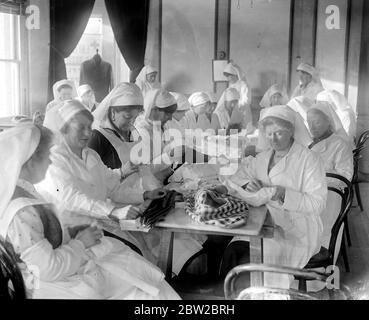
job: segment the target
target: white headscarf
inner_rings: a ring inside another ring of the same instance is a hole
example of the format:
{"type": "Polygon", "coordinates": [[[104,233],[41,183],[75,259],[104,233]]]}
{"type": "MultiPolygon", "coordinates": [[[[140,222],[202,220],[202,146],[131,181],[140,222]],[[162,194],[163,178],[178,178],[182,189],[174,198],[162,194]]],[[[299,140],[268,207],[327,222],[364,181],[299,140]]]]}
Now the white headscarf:
{"type": "Polygon", "coordinates": [[[243,71],[239,66],[232,61],[229,63],[228,63],[223,72],[224,73],[232,74],[237,76],[239,81],[243,81],[247,82],[245,73],[243,71]]]}
{"type": "Polygon", "coordinates": [[[307,112],[309,109],[314,103],[314,102],[310,100],[310,99],[303,96],[300,96],[293,98],[287,103],[287,107],[288,106],[296,112],[300,114],[300,115],[303,119],[305,123],[306,127],[308,127],[307,122],[307,112]]]}
{"type": "Polygon", "coordinates": [[[170,106],[177,104],[177,103],[174,97],[168,91],[160,89],[156,89],[158,90],[152,90],[148,92],[144,99],[144,119],[149,120],[150,115],[153,108],[157,107],[161,109],[167,108],[170,106]]]}
{"type": "Polygon", "coordinates": [[[64,79],[57,82],[53,85],[53,89],[54,101],[61,101],[60,98],[60,94],[58,90],[61,86],[66,85],[70,86],[72,89],[72,98],[76,98],[78,96],[74,82],[72,80],[68,80],[64,79]]]}
{"type": "Polygon", "coordinates": [[[323,88],[323,85],[320,78],[319,73],[316,68],[315,68],[311,65],[307,63],[303,63],[299,64],[296,70],[299,71],[303,71],[311,75],[312,77],[312,82],[314,82],[322,86],[323,88]]]}
{"type": "Polygon", "coordinates": [[[6,210],[12,198],[22,167],[31,157],[35,151],[39,143],[41,134],[40,130],[35,125],[28,123],[20,124],[13,128],[4,131],[0,133],[0,182],[0,235],[5,236],[10,222],[8,217],[5,216],[6,210]]]}
{"type": "Polygon", "coordinates": [[[218,117],[221,128],[226,129],[227,129],[229,124],[230,118],[228,111],[225,108],[225,102],[227,102],[240,99],[240,95],[236,88],[229,88],[225,90],[220,99],[214,112],[218,117]]]}
{"type": "Polygon", "coordinates": [[[262,99],[260,103],[261,108],[267,108],[271,107],[271,98],[274,94],[278,93],[281,94],[282,98],[282,102],[283,104],[287,104],[288,103],[288,99],[287,94],[285,88],[278,85],[279,84],[274,84],[267,90],[262,99]]]}
{"type": "Polygon", "coordinates": [[[108,112],[110,107],[115,106],[143,106],[144,102],[142,93],[138,86],[135,84],[123,82],[117,85],[104,99],[93,113],[95,121],[94,126],[108,119],[108,112]]]}
{"type": "Polygon", "coordinates": [[[349,141],[349,138],[346,132],[343,127],[342,123],[335,111],[333,107],[330,103],[322,101],[319,101],[310,108],[309,110],[317,110],[321,112],[327,116],[330,122],[331,126],[332,129],[334,133],[342,137],[345,141],[349,141]]]}
{"type": "Polygon", "coordinates": [[[191,106],[194,107],[210,102],[210,98],[208,94],[204,92],[195,92],[190,96],[188,100],[191,106]]]}
{"type": "Polygon", "coordinates": [[[324,90],[318,94],[316,100],[319,101],[325,101],[331,104],[335,111],[344,111],[349,110],[349,111],[353,110],[345,96],[335,90],[324,90]]]}
{"type": "MultiPolygon", "coordinates": [[[[260,120],[261,121],[269,117],[273,117],[277,118],[282,119],[290,123],[294,126],[294,137],[295,141],[302,145],[307,147],[312,141],[308,130],[299,114],[294,111],[286,105],[282,105],[278,106],[274,106],[263,110],[260,120]]],[[[258,146],[261,150],[265,150],[269,147],[263,130],[259,130],[259,137],[258,146]]]]}
{"type": "Polygon", "coordinates": [[[141,90],[144,96],[149,90],[160,89],[161,85],[159,81],[157,76],[156,79],[154,83],[149,83],[147,80],[147,76],[148,74],[156,72],[158,75],[159,71],[156,68],[150,65],[148,65],[143,67],[136,79],[136,84],[141,90]]]}
{"type": "Polygon", "coordinates": [[[176,92],[170,92],[171,95],[176,99],[178,108],[177,107],[177,111],[186,111],[190,110],[191,106],[189,102],[189,101],[184,94],[176,92]]]}

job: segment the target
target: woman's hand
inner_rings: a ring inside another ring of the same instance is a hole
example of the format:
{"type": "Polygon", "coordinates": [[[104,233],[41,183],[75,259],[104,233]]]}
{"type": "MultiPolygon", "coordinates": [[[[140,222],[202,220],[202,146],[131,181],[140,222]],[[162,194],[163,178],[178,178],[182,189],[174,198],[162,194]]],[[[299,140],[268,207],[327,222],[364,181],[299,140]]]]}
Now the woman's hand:
{"type": "Polygon", "coordinates": [[[139,167],[138,165],[134,165],[131,161],[127,161],[121,168],[121,172],[122,180],[139,171],[139,167]]]}
{"type": "Polygon", "coordinates": [[[84,245],[86,249],[87,249],[101,243],[101,240],[100,240],[103,236],[103,231],[100,229],[96,227],[89,227],[77,233],[77,235],[75,239],[81,241],[84,245]]]}
{"type": "Polygon", "coordinates": [[[121,220],[134,220],[138,218],[142,213],[141,209],[138,207],[130,205],[123,207],[119,208],[119,207],[114,209],[108,217],[114,221],[118,222],[121,220]]]}
{"type": "Polygon", "coordinates": [[[262,189],[263,187],[262,182],[260,180],[254,179],[247,184],[245,190],[251,192],[255,193],[262,189]]]}
{"type": "Polygon", "coordinates": [[[154,200],[164,198],[166,196],[167,192],[166,190],[160,188],[152,191],[145,191],[144,194],[144,200],[154,200]]]}
{"type": "Polygon", "coordinates": [[[274,195],[271,200],[274,201],[278,201],[280,200],[283,204],[285,197],[285,193],[286,189],[285,188],[280,186],[276,186],[276,191],[274,195]]]}

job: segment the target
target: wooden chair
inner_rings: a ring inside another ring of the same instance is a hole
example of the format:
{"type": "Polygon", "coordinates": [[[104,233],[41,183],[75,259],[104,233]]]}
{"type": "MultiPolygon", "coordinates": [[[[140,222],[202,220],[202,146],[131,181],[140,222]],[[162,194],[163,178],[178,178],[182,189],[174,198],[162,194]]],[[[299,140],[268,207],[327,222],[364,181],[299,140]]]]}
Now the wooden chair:
{"type": "Polygon", "coordinates": [[[11,245],[0,238],[0,300],[17,300],[26,299],[26,292],[24,283],[22,275],[18,267],[16,260],[14,251],[11,245]]]}
{"type": "Polygon", "coordinates": [[[318,298],[304,292],[292,289],[287,289],[264,287],[250,287],[243,290],[237,295],[235,288],[235,282],[240,275],[246,272],[260,272],[264,273],[266,272],[290,275],[298,278],[309,280],[317,280],[325,283],[329,275],[323,273],[307,270],[273,265],[259,264],[245,264],[234,267],[226,276],[224,286],[225,299],[228,300],[277,300],[318,300],[318,298]]]}
{"type": "Polygon", "coordinates": [[[364,132],[360,135],[360,136],[357,142],[355,150],[353,150],[354,164],[354,172],[352,182],[356,196],[357,201],[361,211],[364,211],[361,197],[359,184],[366,181],[360,179],[358,175],[359,163],[360,158],[362,158],[361,152],[364,150],[366,142],[369,138],[369,130],[364,132]]]}
{"type": "MultiPolygon", "coordinates": [[[[333,177],[345,182],[349,187],[344,191],[334,187],[328,187],[329,191],[334,192],[340,195],[342,199],[341,209],[339,214],[332,228],[330,241],[328,249],[321,246],[320,252],[313,256],[305,267],[304,269],[308,269],[325,268],[335,265],[334,260],[335,255],[336,251],[336,247],[339,248],[343,255],[346,271],[349,272],[349,268],[346,249],[344,242],[345,237],[343,235],[341,245],[337,247],[337,239],[341,228],[345,222],[346,218],[351,206],[352,200],[352,190],[350,182],[346,179],[338,175],[332,174],[327,174],[328,177],[333,177]]],[[[301,278],[297,278],[299,281],[299,290],[306,293],[306,280],[301,278]]]]}

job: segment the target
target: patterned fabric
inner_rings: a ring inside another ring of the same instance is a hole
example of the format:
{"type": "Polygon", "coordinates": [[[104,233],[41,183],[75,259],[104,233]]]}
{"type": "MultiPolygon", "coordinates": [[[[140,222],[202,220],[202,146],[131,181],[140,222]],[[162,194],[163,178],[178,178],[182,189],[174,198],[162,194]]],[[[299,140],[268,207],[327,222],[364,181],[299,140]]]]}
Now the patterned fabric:
{"type": "Polygon", "coordinates": [[[211,225],[214,225],[227,228],[233,228],[241,226],[247,222],[248,214],[248,206],[246,202],[227,194],[222,193],[219,189],[215,188],[211,189],[203,188],[199,190],[189,193],[184,196],[185,200],[185,211],[195,221],[211,225]]]}

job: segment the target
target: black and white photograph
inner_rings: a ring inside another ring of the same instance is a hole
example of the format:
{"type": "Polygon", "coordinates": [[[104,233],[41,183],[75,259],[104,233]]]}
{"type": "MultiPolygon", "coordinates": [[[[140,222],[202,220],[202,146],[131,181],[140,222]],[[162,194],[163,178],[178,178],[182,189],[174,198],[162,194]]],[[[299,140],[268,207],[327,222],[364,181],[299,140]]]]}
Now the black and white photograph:
{"type": "Polygon", "coordinates": [[[0,301],[69,302],[127,301],[123,317],[130,319],[163,319],[173,317],[245,317],[249,304],[241,300],[305,300],[328,301],[369,300],[369,0],[0,0],[0,301]]]}

